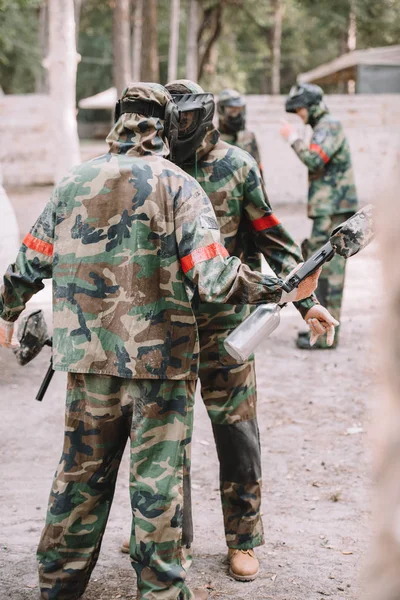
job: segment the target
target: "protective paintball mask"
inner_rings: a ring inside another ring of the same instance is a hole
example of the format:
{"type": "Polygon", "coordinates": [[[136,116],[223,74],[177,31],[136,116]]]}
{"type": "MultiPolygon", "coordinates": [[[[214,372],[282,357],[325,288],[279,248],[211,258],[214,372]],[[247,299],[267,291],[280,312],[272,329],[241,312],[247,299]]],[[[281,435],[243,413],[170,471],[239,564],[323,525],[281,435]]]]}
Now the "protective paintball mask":
{"type": "Polygon", "coordinates": [[[226,106],[222,108],[220,115],[220,120],[223,120],[225,130],[226,130],[232,133],[236,133],[240,131],[245,129],[246,115],[246,106],[240,106],[236,107],[234,106],[226,106]]]}
{"type": "Polygon", "coordinates": [[[179,113],[178,109],[174,101],[169,100],[164,106],[150,100],[135,99],[127,97],[118,100],[115,107],[114,122],[116,123],[122,114],[129,113],[133,113],[142,115],[148,118],[158,118],[164,122],[164,133],[169,142],[171,161],[174,155],[176,143],[178,139],[179,113]]]}
{"type": "Polygon", "coordinates": [[[179,122],[177,140],[175,144],[174,152],[171,159],[178,165],[191,164],[194,160],[197,149],[200,147],[206,134],[213,126],[213,118],[215,110],[214,96],[209,93],[203,93],[195,94],[190,93],[186,94],[173,94],[173,99],[179,113],[179,122]]]}

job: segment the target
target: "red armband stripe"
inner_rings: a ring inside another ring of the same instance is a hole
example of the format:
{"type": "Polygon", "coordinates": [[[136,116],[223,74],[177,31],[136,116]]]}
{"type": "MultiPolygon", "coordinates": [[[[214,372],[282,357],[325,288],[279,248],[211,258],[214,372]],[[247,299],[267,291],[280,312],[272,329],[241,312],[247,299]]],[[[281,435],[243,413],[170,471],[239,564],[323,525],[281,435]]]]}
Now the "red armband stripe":
{"type": "Polygon", "coordinates": [[[319,145],[315,144],[311,144],[310,146],[310,150],[315,152],[321,157],[325,164],[330,160],[329,156],[327,155],[319,145]]]}
{"type": "Polygon", "coordinates": [[[198,263],[212,259],[218,256],[226,257],[229,256],[229,253],[223,245],[219,243],[213,243],[205,247],[199,248],[195,250],[190,254],[184,257],[180,260],[183,271],[186,273],[194,267],[198,263]]]}
{"type": "Polygon", "coordinates": [[[252,221],[252,225],[253,227],[256,231],[260,231],[271,228],[280,224],[280,222],[278,218],[273,214],[271,214],[271,215],[259,218],[252,221]]]}
{"type": "Polygon", "coordinates": [[[35,237],[28,233],[23,240],[23,244],[28,248],[48,256],[52,256],[53,252],[53,245],[40,239],[35,237]]]}

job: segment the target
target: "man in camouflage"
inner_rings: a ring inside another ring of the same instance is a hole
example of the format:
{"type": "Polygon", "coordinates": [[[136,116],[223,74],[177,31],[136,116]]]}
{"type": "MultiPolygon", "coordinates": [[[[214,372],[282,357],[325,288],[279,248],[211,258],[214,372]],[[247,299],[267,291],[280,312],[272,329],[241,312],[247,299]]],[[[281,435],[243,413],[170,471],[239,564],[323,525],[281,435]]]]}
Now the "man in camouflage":
{"type": "MultiPolygon", "coordinates": [[[[190,176],[164,158],[170,152],[164,127],[172,105],[170,94],[159,84],[134,84],[123,92],[120,117],[108,137],[109,153],[75,167],[56,187],[51,199],[24,240],[16,260],[6,271],[0,297],[0,345],[12,346],[13,324],[33,294],[43,288],[43,279],[53,277],[53,368],[68,372],[64,450],[52,485],[45,527],[38,548],[40,592],[44,600],[77,600],[84,592],[97,559],[113,496],[119,465],[128,436],[131,444],[130,490],[132,513],[131,560],[137,574],[139,595],[141,599],[188,600],[207,598],[206,591],[192,592],[184,581],[190,561],[191,525],[189,468],[194,394],[198,370],[198,335],[190,300],[195,289],[203,301],[259,303],[294,299],[282,292],[280,279],[251,272],[237,257],[230,257],[221,240],[212,205],[200,186],[190,176]]],[[[308,296],[316,284],[315,276],[295,294],[297,299],[308,296]]]]}
{"type": "MultiPolygon", "coordinates": [[[[237,579],[246,581],[256,578],[259,564],[252,549],[264,543],[260,511],[261,493],[261,462],[259,437],[256,414],[256,388],[254,358],[239,364],[225,351],[224,342],[229,332],[243,321],[250,313],[250,305],[234,306],[230,303],[222,306],[199,302],[195,310],[200,340],[200,369],[201,393],[211,420],[220,463],[220,485],[227,546],[229,546],[230,574],[237,579]]],[[[239,257],[255,271],[261,271],[261,253],[278,276],[284,278],[301,260],[300,249],[273,213],[265,192],[257,164],[248,153],[221,140],[218,132],[212,124],[212,114],[201,137],[195,140],[191,156],[181,156],[180,163],[188,174],[195,176],[213,205],[221,232],[222,242],[228,252],[239,257]]],[[[333,322],[329,314],[311,297],[296,305],[305,319],[314,321],[320,332],[332,326],[333,322]]],[[[166,85],[178,103],[179,95],[188,93],[203,94],[202,88],[191,81],[182,80],[166,85]]],[[[178,143],[185,144],[185,130],[178,143]]]]}
{"type": "MultiPolygon", "coordinates": [[[[323,100],[323,92],[320,87],[312,84],[301,84],[292,88],[286,103],[286,111],[298,114],[302,120],[313,128],[313,135],[309,147],[302,141],[294,128],[286,122],[281,129],[282,135],[290,144],[300,159],[307,167],[309,172],[308,215],[313,221],[311,237],[303,243],[304,258],[308,257],[327,241],[333,229],[352,215],[357,209],[357,198],[349,145],[344,133],[342,124],[330,114],[323,100]]],[[[323,267],[316,294],[319,300],[339,322],[340,317],[345,277],[345,260],[336,254],[335,257],[323,267]]],[[[330,348],[321,337],[314,346],[310,345],[308,332],[299,334],[297,346],[304,349],[315,348],[330,348]]],[[[337,346],[339,330],[337,330],[333,347],[337,346]]]]}
{"type": "Polygon", "coordinates": [[[261,157],[255,134],[252,131],[246,130],[246,107],[245,98],[238,91],[231,89],[224,89],[219,95],[217,104],[218,120],[218,128],[222,140],[230,144],[237,146],[250,154],[256,161],[262,176],[262,170],[261,157]]]}

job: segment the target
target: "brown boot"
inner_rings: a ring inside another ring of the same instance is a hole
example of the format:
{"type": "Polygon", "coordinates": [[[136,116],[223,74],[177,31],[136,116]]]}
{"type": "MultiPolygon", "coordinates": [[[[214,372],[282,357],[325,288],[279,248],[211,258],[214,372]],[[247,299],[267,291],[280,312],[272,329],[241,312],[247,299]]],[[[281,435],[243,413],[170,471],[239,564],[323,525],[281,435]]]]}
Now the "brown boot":
{"type": "Polygon", "coordinates": [[[120,548],[120,551],[123,553],[129,554],[130,550],[130,539],[128,538],[124,540],[120,548]]]}
{"type": "Polygon", "coordinates": [[[208,593],[206,590],[202,589],[197,589],[193,590],[195,600],[207,600],[209,597],[208,593]]]}
{"type": "Polygon", "coordinates": [[[256,557],[253,549],[247,549],[245,550],[229,548],[228,555],[228,560],[230,564],[229,574],[236,580],[241,581],[251,581],[255,579],[259,572],[259,562],[256,557]]]}

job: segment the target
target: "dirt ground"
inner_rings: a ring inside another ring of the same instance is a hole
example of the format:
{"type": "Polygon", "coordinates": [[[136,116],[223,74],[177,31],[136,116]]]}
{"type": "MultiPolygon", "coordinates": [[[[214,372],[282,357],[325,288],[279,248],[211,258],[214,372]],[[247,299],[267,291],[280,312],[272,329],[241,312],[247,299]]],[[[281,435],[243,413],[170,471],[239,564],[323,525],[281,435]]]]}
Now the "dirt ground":
{"type": "MultiPolygon", "coordinates": [[[[193,457],[193,497],[195,526],[194,563],[189,575],[189,583],[195,587],[208,586],[210,597],[221,600],[355,600],[362,597],[360,577],[371,528],[369,513],[370,467],[369,406],[375,395],[374,347],[372,338],[378,298],[379,265],[374,244],[349,262],[342,320],[341,344],[337,350],[304,352],[294,348],[294,337],[303,324],[293,307],[283,310],[281,327],[257,351],[258,400],[263,463],[263,509],[266,544],[257,550],[261,565],[260,577],[252,583],[237,583],[227,575],[226,555],[218,488],[218,466],[210,425],[199,394],[196,406],[193,457]]],[[[43,523],[51,481],[62,447],[65,374],[56,373],[48,393],[41,405],[33,399],[48,365],[49,353],[47,347],[36,360],[25,367],[19,367],[12,354],[2,349],[0,353],[0,390],[1,402],[0,449],[3,459],[0,464],[0,599],[33,600],[38,598],[35,551],[43,523]]],[[[136,597],[135,577],[127,556],[120,554],[118,547],[130,528],[128,489],[128,459],[125,455],[122,465],[117,490],[99,560],[84,598],[88,600],[132,599],[136,597]]],[[[16,212],[22,234],[27,231],[49,196],[50,188],[8,190],[16,212]]],[[[276,212],[299,242],[310,230],[303,205],[276,207],[276,212]]],[[[43,307],[50,323],[50,291],[48,287],[29,308],[43,307]]]]}

